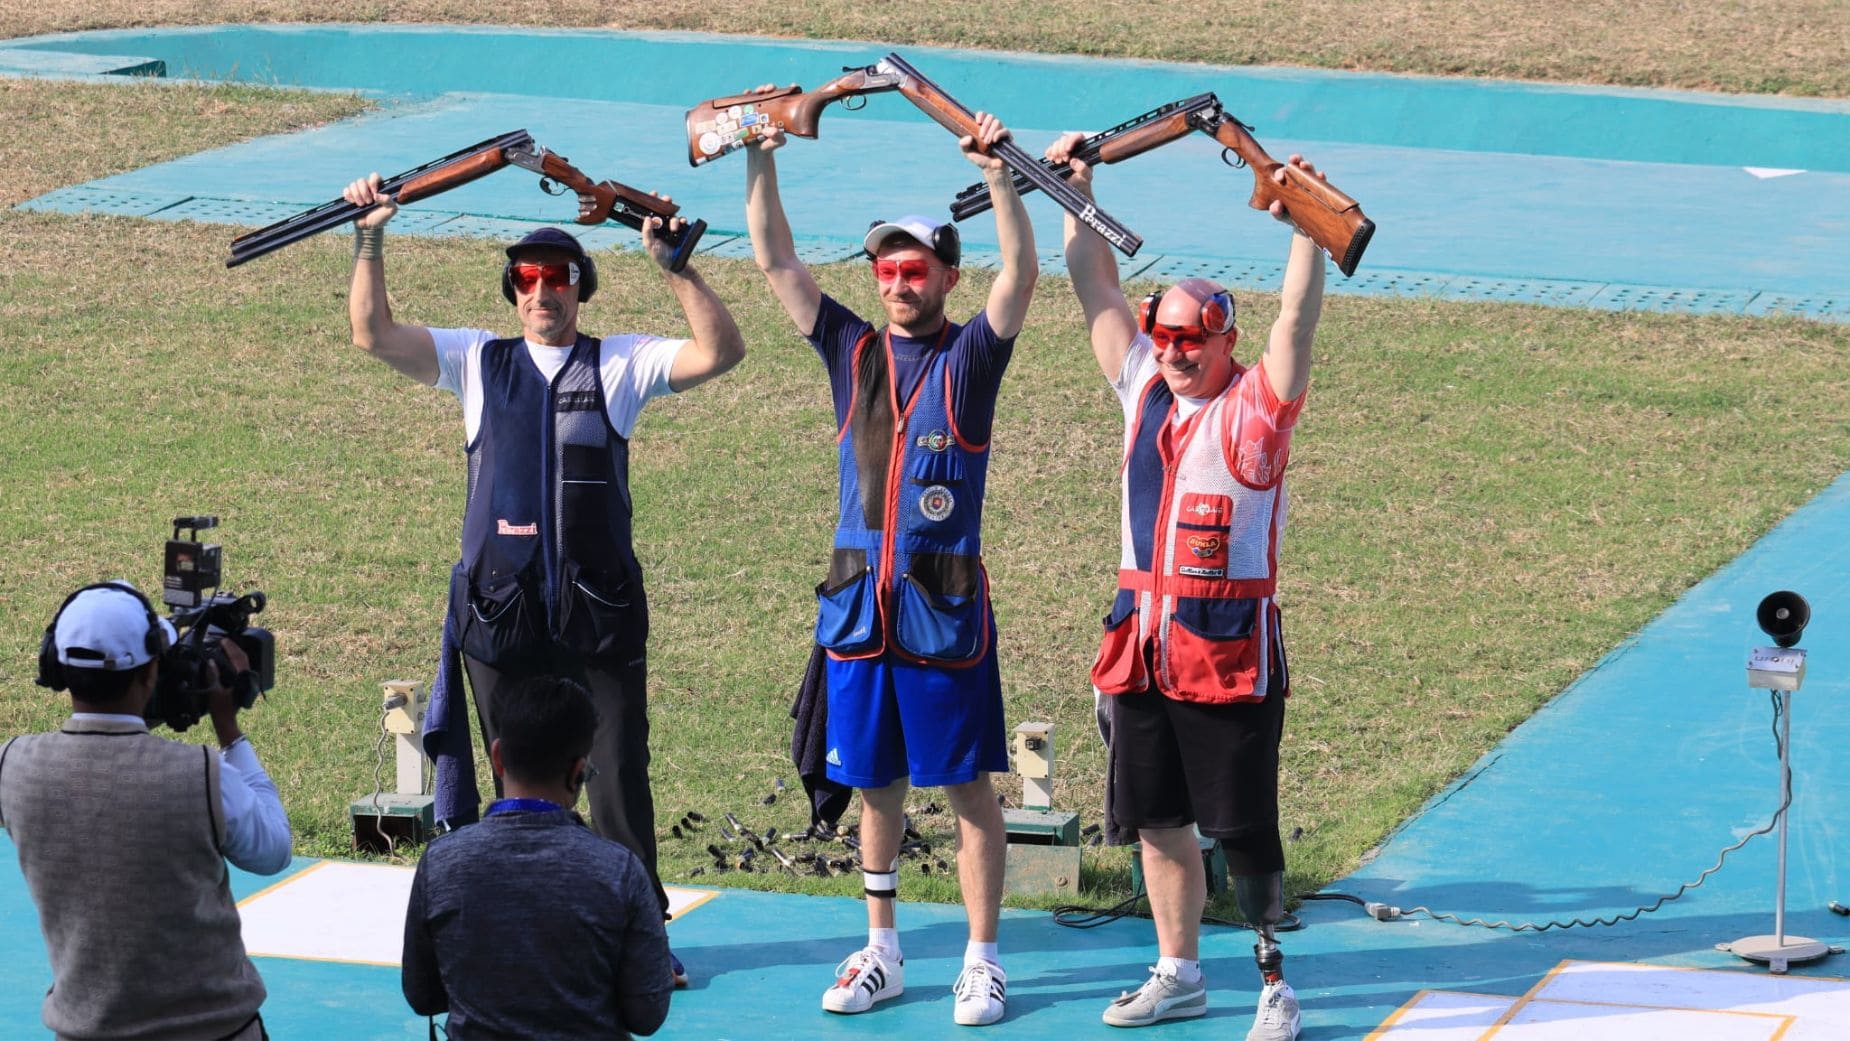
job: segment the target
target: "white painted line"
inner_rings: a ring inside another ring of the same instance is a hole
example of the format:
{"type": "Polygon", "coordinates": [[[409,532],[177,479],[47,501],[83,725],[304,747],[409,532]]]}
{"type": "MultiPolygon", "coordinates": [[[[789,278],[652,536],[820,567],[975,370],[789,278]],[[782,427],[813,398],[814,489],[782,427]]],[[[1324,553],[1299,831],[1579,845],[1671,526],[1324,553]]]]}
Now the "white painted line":
{"type": "Polygon", "coordinates": [[[1789,176],[1806,173],[1808,171],[1801,169],[1771,168],[1748,166],[1742,168],[1748,173],[1759,179],[1769,179],[1789,176]]]}
{"type": "Polygon", "coordinates": [[[1368,1035],[1367,1041],[1478,1041],[1517,1000],[1508,996],[1475,994],[1443,991],[1423,991],[1386,1021],[1382,1028],[1368,1035]]]}

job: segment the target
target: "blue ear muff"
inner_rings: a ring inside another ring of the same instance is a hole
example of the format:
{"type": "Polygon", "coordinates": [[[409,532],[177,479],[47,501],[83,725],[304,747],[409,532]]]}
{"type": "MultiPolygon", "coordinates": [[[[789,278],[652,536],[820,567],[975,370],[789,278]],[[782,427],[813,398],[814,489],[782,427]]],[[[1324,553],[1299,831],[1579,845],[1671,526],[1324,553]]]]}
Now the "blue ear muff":
{"type": "Polygon", "coordinates": [[[43,635],[39,655],[39,667],[35,684],[57,691],[65,688],[64,665],[58,659],[55,637],[57,624],[65,610],[80,594],[93,589],[113,589],[131,596],[143,607],[147,622],[147,631],[144,637],[144,646],[152,659],[159,659],[170,647],[167,634],[148,598],[132,586],[117,582],[103,582],[85,586],[71,593],[60,605],[43,635]]]}
{"type": "Polygon", "coordinates": [[[1235,320],[1235,305],[1230,293],[1223,289],[1213,294],[1202,304],[1200,321],[1204,331],[1213,334],[1224,334],[1233,328],[1235,320]]]}

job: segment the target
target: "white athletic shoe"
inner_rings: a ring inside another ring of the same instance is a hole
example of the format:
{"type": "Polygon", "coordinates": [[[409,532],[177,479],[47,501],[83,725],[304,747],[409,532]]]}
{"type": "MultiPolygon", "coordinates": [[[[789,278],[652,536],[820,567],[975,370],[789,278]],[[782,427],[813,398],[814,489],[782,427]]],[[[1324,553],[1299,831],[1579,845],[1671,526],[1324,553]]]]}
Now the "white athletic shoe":
{"type": "Polygon", "coordinates": [[[976,961],[966,966],[952,987],[955,997],[954,1022],[960,1025],[988,1025],[1001,1019],[1005,1013],[1006,975],[1000,967],[985,961],[976,961]]]}
{"type": "Polygon", "coordinates": [[[1207,1012],[1207,995],[1204,982],[1191,984],[1182,982],[1174,975],[1163,973],[1152,967],[1150,976],[1137,991],[1124,993],[1107,1007],[1102,1018],[1106,1024],[1121,1027],[1147,1026],[1164,1020],[1197,1017],[1207,1012]]]}
{"type": "Polygon", "coordinates": [[[876,1003],[902,994],[904,990],[903,973],[903,960],[889,962],[875,947],[867,947],[854,953],[837,966],[835,983],[824,992],[821,1001],[823,1010],[843,1014],[863,1013],[876,1003]]]}
{"type": "Polygon", "coordinates": [[[1296,1041],[1300,1027],[1300,1006],[1290,985],[1281,980],[1264,986],[1260,994],[1255,1022],[1247,1036],[1247,1041],[1296,1041]]]}

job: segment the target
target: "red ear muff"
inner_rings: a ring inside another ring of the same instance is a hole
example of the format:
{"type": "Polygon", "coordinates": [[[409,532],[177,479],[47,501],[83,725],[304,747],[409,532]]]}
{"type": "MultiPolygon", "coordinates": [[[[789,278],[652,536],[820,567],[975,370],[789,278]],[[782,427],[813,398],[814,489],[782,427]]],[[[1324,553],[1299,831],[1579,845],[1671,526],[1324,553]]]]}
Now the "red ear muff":
{"type": "Polygon", "coordinates": [[[1138,326],[1146,335],[1153,332],[1156,324],[1155,319],[1158,307],[1167,290],[1162,287],[1144,297],[1138,306],[1138,326]]]}
{"type": "Polygon", "coordinates": [[[1235,304],[1230,294],[1224,289],[1211,295],[1202,307],[1200,323],[1204,331],[1213,334],[1224,334],[1233,328],[1235,317],[1235,304]]]}

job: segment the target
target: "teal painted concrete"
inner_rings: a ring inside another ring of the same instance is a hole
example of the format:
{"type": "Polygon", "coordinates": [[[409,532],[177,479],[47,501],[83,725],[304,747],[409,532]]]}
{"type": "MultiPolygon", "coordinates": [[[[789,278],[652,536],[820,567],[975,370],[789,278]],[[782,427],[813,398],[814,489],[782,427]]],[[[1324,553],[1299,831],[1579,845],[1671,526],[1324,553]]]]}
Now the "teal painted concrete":
{"type": "MultiPolygon", "coordinates": [[[[1051,128],[1107,126],[1160,103],[1211,90],[1265,139],[1280,138],[1462,151],[1519,153],[1655,162],[1792,167],[1850,173],[1850,103],[1665,91],[1627,91],[1528,83],[962,51],[910,46],[903,49],[926,73],[980,107],[987,98],[1014,126],[1051,128]]],[[[416,95],[453,91],[531,95],[542,80],[550,96],[680,107],[764,81],[818,86],[843,65],[868,65],[892,48],[879,43],[811,42],[686,34],[416,26],[215,26],[160,30],[124,30],[37,38],[9,45],[29,50],[160,56],[170,74],[416,95]]],[[[886,118],[922,123],[925,118],[901,101],[886,118]]]]}

